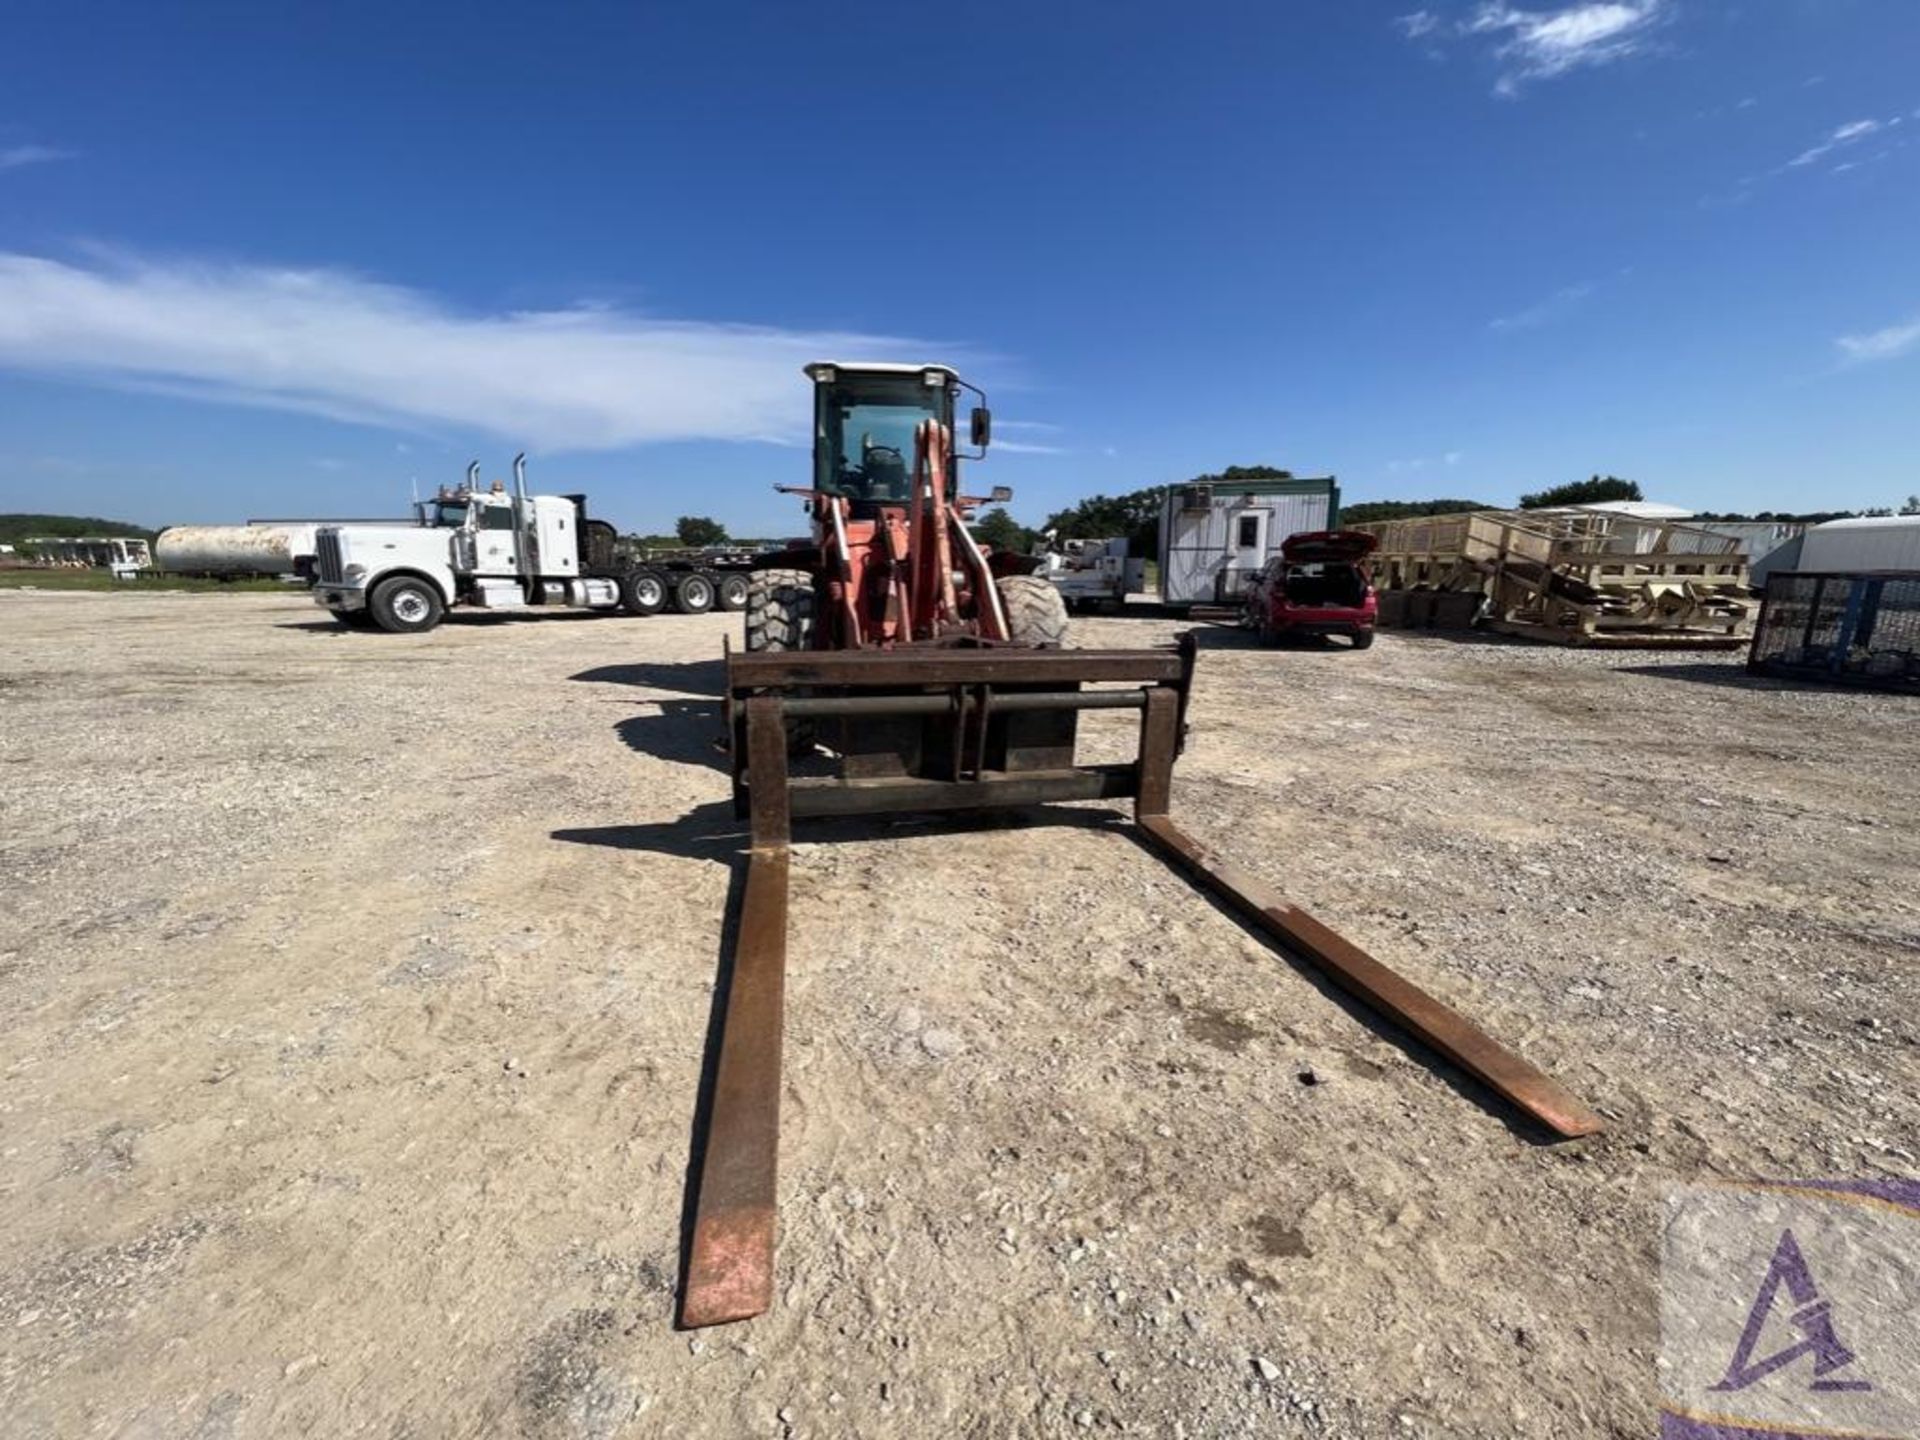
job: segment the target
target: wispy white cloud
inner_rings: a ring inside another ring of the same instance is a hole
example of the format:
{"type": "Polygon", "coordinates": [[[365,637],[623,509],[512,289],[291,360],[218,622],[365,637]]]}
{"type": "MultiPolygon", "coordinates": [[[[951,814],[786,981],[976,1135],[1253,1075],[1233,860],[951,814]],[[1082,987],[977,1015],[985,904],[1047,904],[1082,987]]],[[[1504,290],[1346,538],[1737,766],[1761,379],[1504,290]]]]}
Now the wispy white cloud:
{"type": "Polygon", "coordinates": [[[1542,301],[1509,315],[1498,317],[1489,322],[1489,328],[1497,332],[1507,332],[1534,329],[1562,319],[1575,310],[1594,293],[1596,286],[1591,282],[1582,282],[1564,287],[1542,301]]]}
{"type": "Polygon", "coordinates": [[[1789,168],[1798,168],[1812,164],[1837,149],[1873,135],[1885,128],[1880,120],[1864,119],[1841,125],[1819,143],[1809,148],[1788,162],[1789,168]]]}
{"type": "Polygon", "coordinates": [[[75,158],[77,152],[36,144],[24,144],[0,148],[0,172],[32,165],[56,162],[75,158]]]}
{"type": "Polygon", "coordinates": [[[807,360],[850,355],[926,358],[965,364],[970,354],[898,338],[670,320],[603,307],[488,313],[463,312],[430,295],[335,271],[110,259],[84,266],[0,251],[0,368],[216,401],[291,410],[409,431],[461,426],[541,450],[606,449],[660,441],[721,439],[799,442],[807,435],[808,390],[798,371],[807,360]]]}
{"type": "Polygon", "coordinates": [[[1072,453],[1068,447],[1054,443],[1045,437],[1060,436],[1065,428],[1057,423],[1022,419],[1003,419],[996,416],[993,422],[995,436],[991,447],[997,452],[1013,454],[1056,455],[1072,453]],[[1030,440],[1012,440],[1003,438],[1006,432],[1038,437],[1030,440]]]}
{"type": "MultiPolygon", "coordinates": [[[[1652,32],[1672,9],[1672,0],[1603,0],[1547,10],[1526,10],[1500,0],[1483,0],[1464,18],[1450,26],[1452,35],[1492,41],[1492,54],[1502,69],[1494,90],[1502,96],[1515,96],[1527,82],[1550,79],[1580,68],[1609,64],[1647,50],[1652,32]]],[[[1394,21],[1407,37],[1432,44],[1450,28],[1431,10],[1419,10],[1394,21]]]]}
{"type": "Polygon", "coordinates": [[[1837,337],[1835,342],[1844,359],[1851,363],[1866,363],[1900,358],[1920,348],[1920,316],[1912,321],[1867,333],[1837,337]]]}
{"type": "Polygon", "coordinates": [[[1465,458],[1465,451],[1450,450],[1437,457],[1419,456],[1406,459],[1390,459],[1385,466],[1390,473],[1398,474],[1415,473],[1432,468],[1452,468],[1460,464],[1465,458]]]}

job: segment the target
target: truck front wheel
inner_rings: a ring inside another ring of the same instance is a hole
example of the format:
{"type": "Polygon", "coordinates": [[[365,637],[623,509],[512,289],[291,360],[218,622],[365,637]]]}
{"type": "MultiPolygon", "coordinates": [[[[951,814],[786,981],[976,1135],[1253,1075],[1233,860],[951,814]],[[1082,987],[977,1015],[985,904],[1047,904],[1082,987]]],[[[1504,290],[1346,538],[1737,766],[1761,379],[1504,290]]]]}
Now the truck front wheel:
{"type": "Polygon", "coordinates": [[[431,630],[439,623],[444,613],[444,605],[438,589],[432,582],[416,577],[402,575],[379,582],[370,595],[369,608],[378,628],[389,633],[415,633],[431,630]]]}

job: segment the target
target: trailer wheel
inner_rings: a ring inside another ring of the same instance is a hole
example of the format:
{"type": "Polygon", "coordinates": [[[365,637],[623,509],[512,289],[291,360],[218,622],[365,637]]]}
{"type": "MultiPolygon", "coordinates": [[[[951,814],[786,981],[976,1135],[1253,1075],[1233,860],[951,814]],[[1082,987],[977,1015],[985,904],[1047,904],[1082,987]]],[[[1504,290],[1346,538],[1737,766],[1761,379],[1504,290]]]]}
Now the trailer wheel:
{"type": "Polygon", "coordinates": [[[712,610],[715,602],[715,587],[711,578],[703,572],[689,571],[678,576],[673,587],[674,606],[679,612],[687,614],[701,614],[712,610]]]}
{"type": "Polygon", "coordinates": [[[416,633],[431,630],[440,622],[444,612],[444,604],[437,586],[417,576],[401,575],[380,582],[370,595],[369,608],[378,628],[389,633],[416,633]]]}
{"type": "MultiPolygon", "coordinates": [[[[753,572],[748,579],[745,624],[746,648],[748,652],[790,651],[811,649],[813,640],[815,596],[812,575],[798,570],[770,569],[753,572]]],[[[812,721],[789,719],[785,723],[789,756],[806,756],[815,750],[815,733],[812,721]]]]}
{"type": "Polygon", "coordinates": [[[628,614],[638,616],[651,616],[663,609],[667,600],[667,589],[664,577],[658,571],[643,567],[630,570],[621,576],[619,583],[620,605],[628,614]]]}
{"type": "Polygon", "coordinates": [[[1007,618],[1011,640],[1014,644],[1042,649],[1057,649],[1066,646],[1068,618],[1063,596],[1055,586],[1034,576],[1006,576],[996,582],[1007,618]]]}
{"type": "Polygon", "coordinates": [[[747,607],[749,594],[749,580],[747,575],[735,572],[723,574],[718,578],[718,604],[720,609],[730,612],[744,611],[747,607]]]}

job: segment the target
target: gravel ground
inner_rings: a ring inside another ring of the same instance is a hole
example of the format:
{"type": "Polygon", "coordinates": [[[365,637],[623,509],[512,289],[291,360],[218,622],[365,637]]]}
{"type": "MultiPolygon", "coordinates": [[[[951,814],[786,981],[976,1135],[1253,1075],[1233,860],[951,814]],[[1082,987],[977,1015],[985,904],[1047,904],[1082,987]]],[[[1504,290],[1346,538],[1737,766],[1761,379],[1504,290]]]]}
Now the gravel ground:
{"type": "MultiPolygon", "coordinates": [[[[1548,1068],[1614,1122],[1595,1139],[1555,1145],[1260,944],[1138,847],[1092,823],[805,829],[793,873],[778,1304],[761,1320],[692,1335],[672,1329],[689,1133],[736,850],[711,737],[723,618],[462,620],[421,638],[341,632],[298,596],[125,596],[0,593],[0,884],[0,1427],[9,1437],[996,1435],[1646,1436],[1655,1426],[1658,1208],[1665,1186],[1699,1177],[1912,1175],[1919,1124],[1920,732],[1912,699],[1749,682],[1735,657],[1582,653],[1390,633],[1371,651],[1262,651],[1210,630],[1174,807],[1183,824],[1548,1068]]],[[[1084,621],[1082,644],[1164,643],[1171,621],[1084,621]]],[[[1118,752],[1120,716],[1097,715],[1087,749],[1118,752]]]]}

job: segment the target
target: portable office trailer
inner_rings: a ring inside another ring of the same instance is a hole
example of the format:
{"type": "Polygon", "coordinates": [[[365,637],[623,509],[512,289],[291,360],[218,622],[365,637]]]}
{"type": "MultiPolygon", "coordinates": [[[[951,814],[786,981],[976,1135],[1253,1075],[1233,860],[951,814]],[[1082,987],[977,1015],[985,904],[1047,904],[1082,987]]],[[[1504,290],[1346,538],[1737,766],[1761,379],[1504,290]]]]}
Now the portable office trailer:
{"type": "Polygon", "coordinates": [[[1159,528],[1160,597],[1169,606],[1238,604],[1247,584],[1291,535],[1333,529],[1337,526],[1339,493],[1334,477],[1201,482],[1170,487],[1163,496],[1159,528]]]}

